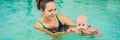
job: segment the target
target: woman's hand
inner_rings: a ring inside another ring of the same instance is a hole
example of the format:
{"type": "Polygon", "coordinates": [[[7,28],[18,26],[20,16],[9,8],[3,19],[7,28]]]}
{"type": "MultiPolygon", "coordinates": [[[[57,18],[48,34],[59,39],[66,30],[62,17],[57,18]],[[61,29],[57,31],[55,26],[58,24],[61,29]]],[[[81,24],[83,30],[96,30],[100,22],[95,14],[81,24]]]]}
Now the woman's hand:
{"type": "Polygon", "coordinates": [[[72,32],[72,28],[70,28],[66,31],[68,32],[72,32]]]}

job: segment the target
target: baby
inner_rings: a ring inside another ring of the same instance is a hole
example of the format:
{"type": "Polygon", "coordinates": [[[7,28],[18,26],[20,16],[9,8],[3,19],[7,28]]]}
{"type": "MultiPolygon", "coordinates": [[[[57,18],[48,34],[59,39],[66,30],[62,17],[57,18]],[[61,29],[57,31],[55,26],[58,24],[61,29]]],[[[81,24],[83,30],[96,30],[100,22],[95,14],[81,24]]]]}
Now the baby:
{"type": "Polygon", "coordinates": [[[99,37],[101,35],[100,31],[98,29],[92,28],[91,28],[89,24],[88,26],[88,20],[86,16],[82,15],[81,15],[79,16],[78,16],[77,20],[76,24],[77,22],[76,26],[78,27],[70,28],[66,31],[69,32],[74,32],[78,33],[82,35],[87,35],[93,37],[95,36],[93,36],[95,32],[99,37]]]}

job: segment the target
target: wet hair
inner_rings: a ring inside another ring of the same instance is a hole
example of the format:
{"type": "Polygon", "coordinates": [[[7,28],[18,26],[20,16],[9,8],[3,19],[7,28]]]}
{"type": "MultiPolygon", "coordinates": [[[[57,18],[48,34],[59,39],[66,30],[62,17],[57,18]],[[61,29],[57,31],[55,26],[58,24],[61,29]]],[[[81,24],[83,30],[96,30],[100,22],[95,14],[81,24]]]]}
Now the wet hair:
{"type": "Polygon", "coordinates": [[[54,0],[36,0],[37,6],[37,7],[40,11],[42,9],[44,12],[46,5],[46,3],[50,2],[54,2],[54,0]]]}

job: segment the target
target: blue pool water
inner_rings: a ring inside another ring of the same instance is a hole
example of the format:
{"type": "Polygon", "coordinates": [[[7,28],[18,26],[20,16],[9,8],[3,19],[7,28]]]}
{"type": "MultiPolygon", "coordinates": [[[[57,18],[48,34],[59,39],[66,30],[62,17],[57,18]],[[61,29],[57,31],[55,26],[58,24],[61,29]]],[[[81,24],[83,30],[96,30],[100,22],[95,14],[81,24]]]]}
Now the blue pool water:
{"type": "MultiPolygon", "coordinates": [[[[120,40],[120,0],[55,0],[55,1],[57,5],[57,12],[58,12],[67,16],[73,21],[75,22],[78,15],[83,14],[85,14],[88,18],[89,20],[89,24],[93,27],[99,29],[101,31],[102,35],[101,37],[96,36],[95,38],[91,38],[87,36],[80,36],[79,34],[73,33],[71,33],[58,37],[62,40],[120,40]]],[[[40,11],[36,8],[36,5],[35,0],[0,0],[0,40],[51,40],[52,38],[48,35],[43,32],[37,30],[33,28],[34,23],[38,21],[38,19],[41,15],[40,11]]]]}

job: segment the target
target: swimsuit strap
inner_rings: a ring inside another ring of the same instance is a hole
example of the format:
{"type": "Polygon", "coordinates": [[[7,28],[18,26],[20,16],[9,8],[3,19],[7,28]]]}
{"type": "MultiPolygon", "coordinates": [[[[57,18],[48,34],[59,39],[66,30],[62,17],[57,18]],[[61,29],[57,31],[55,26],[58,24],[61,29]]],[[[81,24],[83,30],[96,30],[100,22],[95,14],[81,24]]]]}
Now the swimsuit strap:
{"type": "Polygon", "coordinates": [[[60,24],[59,18],[57,13],[56,16],[56,17],[58,21],[58,26],[59,28],[60,24]]]}
{"type": "Polygon", "coordinates": [[[58,31],[62,30],[61,29],[62,23],[61,24],[60,19],[57,13],[56,16],[56,17],[58,21],[58,31]]]}
{"type": "MultiPolygon", "coordinates": [[[[58,21],[58,31],[60,28],[61,23],[59,19],[58,14],[56,14],[56,17],[58,21]]],[[[40,21],[38,22],[43,26],[44,30],[46,28],[44,24],[40,21]]]]}
{"type": "Polygon", "coordinates": [[[39,22],[43,27],[45,29],[46,28],[45,25],[43,25],[43,24],[40,20],[39,22]]]}

